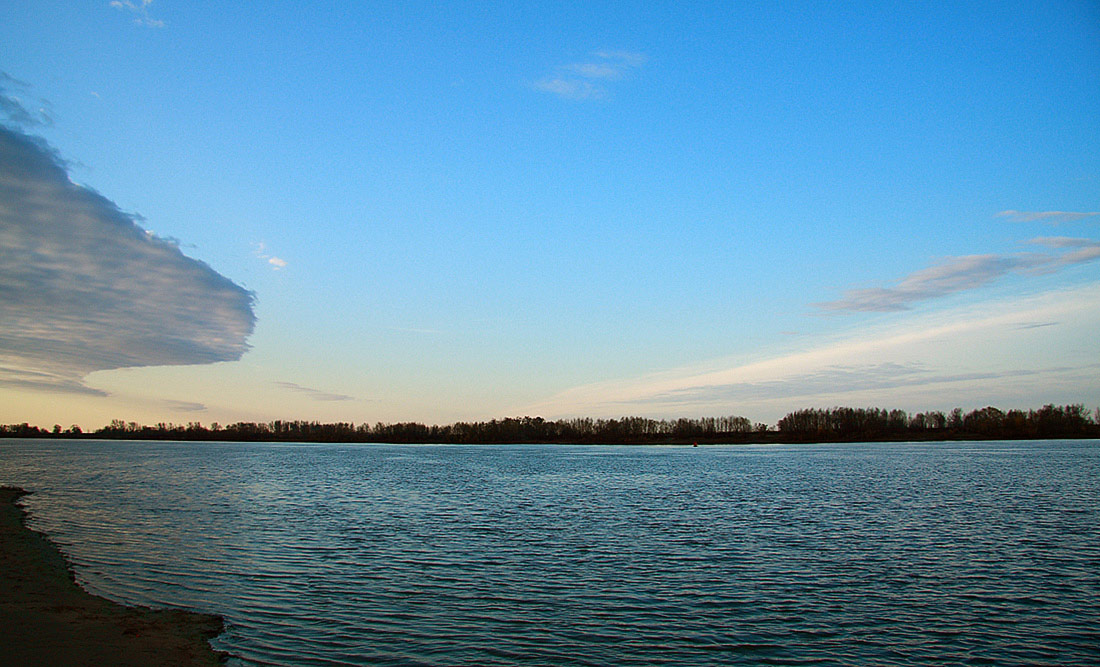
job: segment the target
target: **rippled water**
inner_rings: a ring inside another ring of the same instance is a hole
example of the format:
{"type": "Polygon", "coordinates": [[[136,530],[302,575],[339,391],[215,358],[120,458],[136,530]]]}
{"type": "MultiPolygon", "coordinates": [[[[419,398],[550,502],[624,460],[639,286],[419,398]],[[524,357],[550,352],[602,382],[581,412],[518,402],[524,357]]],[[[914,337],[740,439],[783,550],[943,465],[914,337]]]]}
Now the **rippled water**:
{"type": "Polygon", "coordinates": [[[1100,442],[880,444],[725,447],[445,446],[92,442],[0,440],[0,481],[36,491],[26,501],[35,527],[49,533],[73,559],[81,582],[98,594],[129,603],[182,606],[222,613],[230,627],[215,645],[240,657],[234,664],[552,665],[719,664],[1100,664],[1100,442]]]}

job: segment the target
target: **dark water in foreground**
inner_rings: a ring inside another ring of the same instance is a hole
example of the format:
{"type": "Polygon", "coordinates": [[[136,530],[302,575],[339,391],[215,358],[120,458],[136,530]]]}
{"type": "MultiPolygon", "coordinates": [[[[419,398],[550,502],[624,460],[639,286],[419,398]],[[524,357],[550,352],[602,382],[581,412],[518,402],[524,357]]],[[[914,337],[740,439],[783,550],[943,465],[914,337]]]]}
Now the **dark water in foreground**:
{"type": "Polygon", "coordinates": [[[947,443],[714,447],[420,446],[93,442],[0,440],[0,481],[36,491],[26,501],[35,527],[50,534],[73,559],[81,582],[98,594],[129,603],[184,606],[222,613],[230,627],[215,645],[242,657],[236,664],[560,665],[709,664],[1100,664],[1100,442],[947,443]]]}

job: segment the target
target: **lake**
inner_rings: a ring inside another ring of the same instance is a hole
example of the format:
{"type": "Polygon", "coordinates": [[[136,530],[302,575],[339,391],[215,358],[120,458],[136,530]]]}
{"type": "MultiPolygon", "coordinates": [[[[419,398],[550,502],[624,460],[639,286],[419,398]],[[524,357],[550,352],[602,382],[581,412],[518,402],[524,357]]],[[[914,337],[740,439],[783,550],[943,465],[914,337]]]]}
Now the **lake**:
{"type": "Polygon", "coordinates": [[[48,533],[73,561],[79,582],[94,593],[125,603],[190,608],[223,614],[229,627],[214,645],[237,656],[236,665],[731,665],[1100,664],[1100,441],[1080,441],[673,447],[587,446],[425,446],[12,440],[0,440],[0,483],[25,487],[32,527],[48,533]]]}

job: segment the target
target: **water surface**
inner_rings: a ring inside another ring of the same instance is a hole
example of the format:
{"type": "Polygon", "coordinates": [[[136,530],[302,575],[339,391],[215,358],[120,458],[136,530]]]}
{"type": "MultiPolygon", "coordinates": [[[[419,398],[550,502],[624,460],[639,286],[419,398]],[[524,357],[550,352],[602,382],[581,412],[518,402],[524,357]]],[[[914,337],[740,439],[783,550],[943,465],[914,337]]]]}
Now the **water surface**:
{"type": "Polygon", "coordinates": [[[233,664],[554,665],[900,664],[1099,664],[1100,656],[1100,445],[1077,441],[700,447],[528,446],[418,446],[0,440],[0,481],[35,491],[26,501],[34,527],[50,534],[73,560],[80,581],[93,592],[127,603],[194,608],[224,614],[230,627],[215,645],[240,657],[233,664]]]}

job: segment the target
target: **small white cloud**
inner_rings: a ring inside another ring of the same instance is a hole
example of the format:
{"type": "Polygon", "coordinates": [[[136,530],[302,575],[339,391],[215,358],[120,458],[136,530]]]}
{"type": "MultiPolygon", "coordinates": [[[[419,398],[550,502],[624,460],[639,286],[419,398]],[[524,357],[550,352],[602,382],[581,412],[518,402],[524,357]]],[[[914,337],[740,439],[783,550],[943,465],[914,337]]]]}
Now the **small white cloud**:
{"type": "Polygon", "coordinates": [[[1044,221],[1053,224],[1075,221],[1091,217],[1100,216],[1100,212],[1043,211],[1026,211],[1006,210],[998,213],[997,217],[1006,217],[1018,222],[1023,222],[1044,221]]]}
{"type": "Polygon", "coordinates": [[[616,51],[600,51],[595,53],[596,57],[611,61],[615,61],[627,67],[639,67],[647,62],[648,58],[645,54],[620,50],[616,51]]]}
{"type": "Polygon", "coordinates": [[[114,8],[134,15],[133,21],[135,24],[142,25],[149,27],[160,28],[165,26],[165,22],[161,20],[152,18],[149,13],[149,7],[153,0],[140,0],[139,4],[129,0],[111,0],[108,5],[114,8]]]}
{"type": "Polygon", "coordinates": [[[277,271],[287,266],[288,262],[282,258],[268,254],[267,252],[266,243],[260,242],[256,244],[255,256],[265,261],[271,266],[273,270],[277,271]]]}
{"type": "Polygon", "coordinates": [[[623,73],[622,69],[616,66],[604,63],[583,63],[568,66],[569,70],[587,78],[610,79],[617,79],[621,77],[623,73]]]}
{"type": "Polygon", "coordinates": [[[557,95],[564,98],[578,100],[598,98],[603,96],[604,90],[586,81],[582,81],[559,78],[547,78],[535,82],[534,87],[539,90],[557,95]]]}
{"type": "Polygon", "coordinates": [[[573,63],[559,67],[557,74],[540,79],[533,84],[533,88],[556,95],[563,98],[576,100],[599,99],[606,96],[607,89],[591,81],[596,80],[607,83],[624,78],[632,70],[642,65],[647,60],[643,54],[621,51],[603,51],[593,54],[595,59],[589,62],[573,63]]]}

